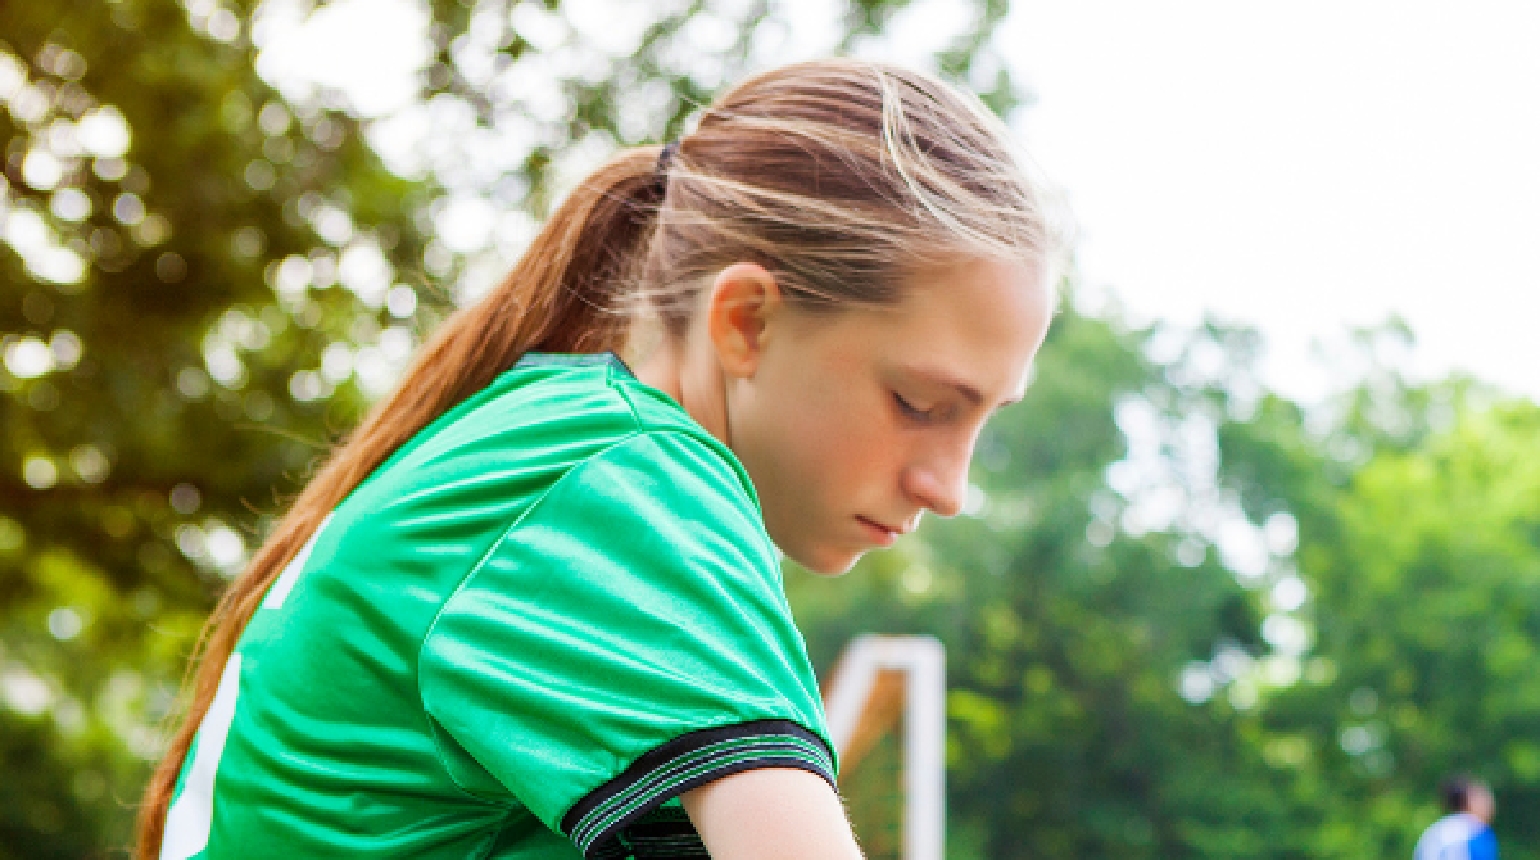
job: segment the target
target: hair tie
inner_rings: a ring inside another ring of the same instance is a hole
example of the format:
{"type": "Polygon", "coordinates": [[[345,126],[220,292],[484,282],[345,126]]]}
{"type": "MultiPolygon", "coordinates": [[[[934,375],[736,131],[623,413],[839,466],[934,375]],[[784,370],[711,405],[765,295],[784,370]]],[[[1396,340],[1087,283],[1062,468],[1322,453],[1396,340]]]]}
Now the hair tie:
{"type": "Polygon", "coordinates": [[[662,197],[666,193],[669,171],[673,160],[679,148],[679,142],[676,140],[666,143],[662,148],[656,161],[654,178],[658,196],[662,197]]]}

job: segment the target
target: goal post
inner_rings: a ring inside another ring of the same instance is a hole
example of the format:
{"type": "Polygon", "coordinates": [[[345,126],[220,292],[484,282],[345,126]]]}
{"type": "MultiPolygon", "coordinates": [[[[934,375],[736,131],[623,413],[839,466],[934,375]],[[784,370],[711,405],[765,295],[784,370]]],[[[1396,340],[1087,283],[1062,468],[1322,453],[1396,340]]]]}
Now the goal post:
{"type": "MultiPolygon", "coordinates": [[[[853,782],[863,793],[896,790],[897,798],[876,800],[876,805],[894,807],[888,815],[898,820],[894,850],[867,848],[873,858],[885,856],[900,860],[943,860],[945,833],[945,651],[939,640],[929,636],[862,635],[850,641],[825,683],[825,708],[829,729],[839,754],[842,787],[853,782]],[[884,773],[867,773],[879,767],[878,760],[888,761],[884,773]]],[[[852,796],[847,796],[858,837],[866,844],[871,834],[865,833],[852,796]]]]}

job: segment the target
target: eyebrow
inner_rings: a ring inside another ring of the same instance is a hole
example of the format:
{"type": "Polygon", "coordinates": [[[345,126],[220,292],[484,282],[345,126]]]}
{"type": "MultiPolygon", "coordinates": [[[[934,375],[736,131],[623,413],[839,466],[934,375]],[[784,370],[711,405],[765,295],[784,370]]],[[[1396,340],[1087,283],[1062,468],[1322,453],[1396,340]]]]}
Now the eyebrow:
{"type": "MultiPolygon", "coordinates": [[[[904,366],[905,371],[927,382],[953,389],[972,405],[977,406],[983,403],[985,399],[978,389],[972,385],[954,377],[945,371],[921,366],[904,366]]],[[[1001,407],[1017,403],[1022,400],[1024,394],[1018,394],[1001,402],[1001,407]]]]}

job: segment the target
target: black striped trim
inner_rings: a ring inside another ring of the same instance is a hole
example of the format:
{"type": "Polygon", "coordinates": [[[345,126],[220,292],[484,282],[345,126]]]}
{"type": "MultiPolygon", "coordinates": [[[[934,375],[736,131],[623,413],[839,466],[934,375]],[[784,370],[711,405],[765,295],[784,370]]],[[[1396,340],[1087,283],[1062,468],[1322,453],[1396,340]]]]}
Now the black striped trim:
{"type": "Polygon", "coordinates": [[[628,845],[635,860],[709,860],[709,855],[695,827],[682,807],[664,804],[625,828],[624,840],[628,845]]]}
{"type": "Polygon", "coordinates": [[[813,772],[835,786],[833,757],[822,739],[792,721],[764,720],[693,732],[671,740],[638,758],[629,768],[576,803],[562,819],[561,830],[589,860],[596,860],[622,831],[665,802],[686,791],[731,774],[758,768],[795,768],[813,772]]]}

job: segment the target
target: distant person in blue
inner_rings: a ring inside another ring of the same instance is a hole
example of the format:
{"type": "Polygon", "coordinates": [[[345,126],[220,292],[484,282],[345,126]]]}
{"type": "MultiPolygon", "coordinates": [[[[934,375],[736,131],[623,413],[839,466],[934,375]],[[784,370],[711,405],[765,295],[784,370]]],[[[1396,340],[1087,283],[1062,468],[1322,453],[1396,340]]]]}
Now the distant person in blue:
{"type": "Polygon", "coordinates": [[[1490,826],[1496,806],[1492,792],[1485,783],[1473,777],[1463,775],[1450,778],[1441,786],[1441,794],[1446,814],[1423,833],[1415,849],[1414,860],[1496,860],[1498,853],[1496,838],[1490,826]]]}

